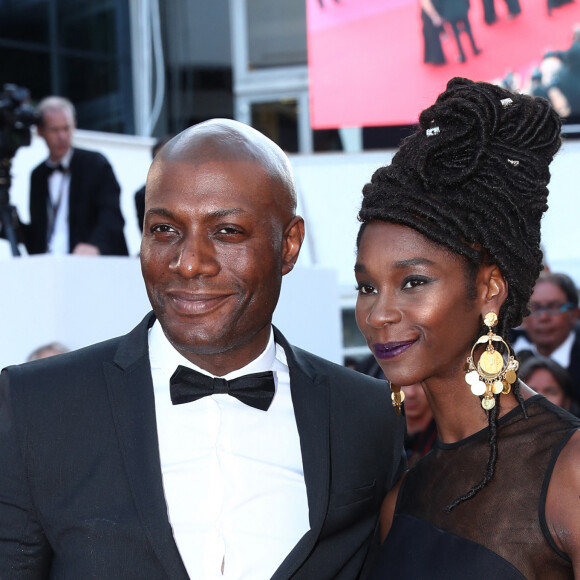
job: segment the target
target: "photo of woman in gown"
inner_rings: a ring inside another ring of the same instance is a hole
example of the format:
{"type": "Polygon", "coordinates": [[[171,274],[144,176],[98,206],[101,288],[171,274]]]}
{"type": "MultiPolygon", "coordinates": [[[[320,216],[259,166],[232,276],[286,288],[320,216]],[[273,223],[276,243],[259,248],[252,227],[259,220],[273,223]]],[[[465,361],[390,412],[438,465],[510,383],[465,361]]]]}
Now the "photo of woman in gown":
{"type": "Polygon", "coordinates": [[[443,20],[435,8],[433,4],[432,0],[420,0],[422,25],[423,43],[424,48],[423,53],[423,62],[427,64],[441,65],[446,63],[446,59],[442,49],[441,36],[444,33],[443,20]]]}
{"type": "Polygon", "coordinates": [[[547,206],[549,166],[560,145],[560,120],[546,99],[510,92],[495,85],[454,78],[432,106],[421,112],[418,131],[403,142],[390,165],[378,169],[363,190],[355,270],[358,294],[356,309],[357,322],[391,386],[394,413],[405,407],[400,386],[421,383],[431,405],[439,437],[432,450],[409,471],[385,498],[381,515],[381,528],[384,540],[371,580],[446,579],[571,579],[580,574],[580,420],[539,395],[517,379],[518,364],[505,338],[509,329],[520,325],[541,267],[540,223],[547,206]]]}

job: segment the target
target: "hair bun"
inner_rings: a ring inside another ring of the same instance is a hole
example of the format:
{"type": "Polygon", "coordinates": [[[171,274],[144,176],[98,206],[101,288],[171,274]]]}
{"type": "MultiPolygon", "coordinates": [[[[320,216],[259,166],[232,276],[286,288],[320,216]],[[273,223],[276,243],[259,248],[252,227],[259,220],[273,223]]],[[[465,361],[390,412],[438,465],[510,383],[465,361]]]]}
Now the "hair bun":
{"type": "Polygon", "coordinates": [[[417,136],[425,142],[420,145],[423,152],[422,158],[417,165],[417,169],[422,178],[432,186],[442,185],[446,186],[459,184],[470,177],[477,169],[479,160],[485,149],[487,142],[487,136],[485,130],[485,123],[477,107],[471,103],[455,99],[443,105],[436,104],[426,110],[421,114],[420,121],[421,132],[417,136]],[[439,128],[438,135],[428,136],[428,130],[435,126],[439,128]],[[449,127],[456,127],[450,131],[449,127]]]}

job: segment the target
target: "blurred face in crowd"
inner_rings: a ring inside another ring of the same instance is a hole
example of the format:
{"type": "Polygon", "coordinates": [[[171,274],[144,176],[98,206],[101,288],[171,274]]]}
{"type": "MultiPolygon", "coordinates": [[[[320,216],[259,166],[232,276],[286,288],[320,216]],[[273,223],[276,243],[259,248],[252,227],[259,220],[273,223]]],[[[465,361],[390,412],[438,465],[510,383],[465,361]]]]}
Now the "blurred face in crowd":
{"type": "Polygon", "coordinates": [[[570,304],[564,291],[556,284],[550,281],[539,280],[536,284],[530,302],[530,309],[532,313],[523,321],[523,327],[541,355],[548,356],[554,352],[566,339],[574,327],[578,319],[578,308],[570,304]]]}
{"type": "Polygon", "coordinates": [[[538,368],[525,380],[526,384],[538,393],[543,395],[554,404],[568,410],[570,407],[571,402],[569,397],[567,397],[565,391],[551,372],[545,368],[538,368]]]}
{"type": "Polygon", "coordinates": [[[37,128],[38,133],[45,141],[49,150],[50,160],[54,162],[59,162],[71,147],[72,140],[75,124],[72,114],[67,108],[61,109],[48,109],[44,111],[42,124],[39,124],[37,128]]]}
{"type": "Polygon", "coordinates": [[[408,425],[408,432],[412,434],[413,430],[411,426],[416,426],[417,430],[424,430],[432,419],[432,414],[430,406],[425,393],[420,383],[414,383],[416,384],[400,387],[405,394],[404,404],[405,410],[405,415],[408,425]]]}
{"type": "Polygon", "coordinates": [[[253,146],[252,135],[239,135],[237,125],[208,124],[195,127],[185,136],[166,146],[153,162],[146,185],[146,212],[141,251],[142,271],[151,303],[168,339],[178,351],[195,364],[217,375],[222,375],[243,366],[258,356],[266,346],[269,337],[271,320],[279,295],[282,276],[291,270],[297,258],[303,236],[303,220],[294,215],[292,196],[273,159],[261,159],[262,150],[253,146]]]}

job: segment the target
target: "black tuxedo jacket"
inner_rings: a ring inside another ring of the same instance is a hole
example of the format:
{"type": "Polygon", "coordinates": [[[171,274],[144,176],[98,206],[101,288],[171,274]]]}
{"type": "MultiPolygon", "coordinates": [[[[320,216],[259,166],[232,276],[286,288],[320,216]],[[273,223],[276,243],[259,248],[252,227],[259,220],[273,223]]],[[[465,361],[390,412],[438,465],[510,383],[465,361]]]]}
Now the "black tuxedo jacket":
{"type": "MultiPolygon", "coordinates": [[[[5,369],[0,377],[0,579],[57,579],[184,580],[188,577],[172,535],[165,502],[159,458],[152,379],[148,354],[147,330],[155,318],[151,314],[128,335],[67,354],[5,369]]],[[[377,517],[382,498],[403,470],[404,418],[395,416],[385,383],[344,368],[293,347],[276,330],[276,340],[286,351],[290,372],[292,397],[301,445],[311,527],[276,571],[272,579],[349,580],[361,577],[372,562],[376,543],[377,517]]]]}
{"type": "MultiPolygon", "coordinates": [[[[572,380],[573,394],[573,398],[576,404],[580,406],[580,321],[571,332],[574,334],[574,340],[570,354],[570,360],[569,365],[566,370],[569,372],[572,380]]],[[[511,343],[515,343],[518,337],[522,336],[531,342],[525,331],[520,327],[511,331],[510,338],[511,343]]],[[[534,354],[531,350],[525,349],[519,349],[516,353],[521,362],[534,354]]]]}
{"type": "MultiPolygon", "coordinates": [[[[69,253],[80,242],[91,244],[98,247],[102,255],[127,255],[128,251],[123,231],[124,222],[119,203],[120,187],[115,177],[111,165],[101,153],[74,148],[69,169],[71,176],[69,195],[69,253]]],[[[30,181],[30,224],[25,227],[25,240],[28,252],[32,254],[45,253],[47,249],[47,210],[49,169],[44,161],[33,170],[30,181]]]]}

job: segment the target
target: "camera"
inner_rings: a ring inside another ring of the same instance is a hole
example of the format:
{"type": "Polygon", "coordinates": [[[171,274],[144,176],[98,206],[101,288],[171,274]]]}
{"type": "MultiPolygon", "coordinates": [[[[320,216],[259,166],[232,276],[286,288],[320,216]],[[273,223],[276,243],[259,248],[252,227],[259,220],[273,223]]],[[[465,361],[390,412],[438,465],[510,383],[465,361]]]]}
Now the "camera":
{"type": "Polygon", "coordinates": [[[11,159],[15,154],[18,148],[22,146],[28,146],[31,142],[31,134],[30,127],[38,122],[39,118],[34,108],[28,104],[30,97],[28,89],[7,83],[3,85],[3,90],[0,94],[0,159],[11,159]]]}
{"type": "Polygon", "coordinates": [[[28,104],[30,97],[28,89],[20,87],[14,84],[4,84],[3,90],[0,94],[0,237],[8,239],[14,256],[21,255],[17,244],[23,242],[23,237],[21,225],[16,208],[10,204],[9,199],[11,161],[19,147],[31,145],[31,134],[30,127],[38,122],[39,118],[33,107],[28,104]]]}

